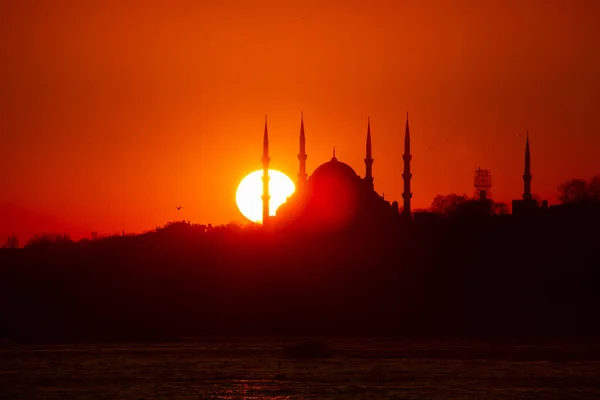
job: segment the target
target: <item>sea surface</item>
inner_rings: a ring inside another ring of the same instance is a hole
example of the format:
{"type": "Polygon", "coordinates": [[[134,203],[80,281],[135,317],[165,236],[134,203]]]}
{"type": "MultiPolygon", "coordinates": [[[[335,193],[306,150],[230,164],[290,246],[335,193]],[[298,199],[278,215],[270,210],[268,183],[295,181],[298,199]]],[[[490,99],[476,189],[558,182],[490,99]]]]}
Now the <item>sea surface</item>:
{"type": "Polygon", "coordinates": [[[105,345],[95,344],[38,346],[5,344],[0,349],[0,399],[163,399],[168,400],[201,399],[525,399],[600,399],[600,343],[513,343],[414,341],[383,339],[321,339],[337,352],[333,358],[318,360],[291,360],[283,357],[282,346],[300,339],[213,339],[191,340],[178,343],[130,343],[105,345]]]}

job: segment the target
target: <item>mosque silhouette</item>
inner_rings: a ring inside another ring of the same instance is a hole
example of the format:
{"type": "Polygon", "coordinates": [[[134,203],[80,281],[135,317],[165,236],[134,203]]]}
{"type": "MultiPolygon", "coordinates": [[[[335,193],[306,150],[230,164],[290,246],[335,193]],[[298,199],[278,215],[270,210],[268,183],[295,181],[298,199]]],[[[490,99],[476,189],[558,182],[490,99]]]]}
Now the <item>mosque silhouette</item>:
{"type": "MultiPolygon", "coordinates": [[[[397,201],[389,202],[374,190],[373,161],[371,140],[370,117],[367,126],[365,157],[365,175],[361,178],[351,166],[339,160],[336,156],[334,146],[331,160],[319,165],[310,176],[306,173],[306,141],[303,118],[301,115],[298,162],[299,168],[296,190],[277,210],[275,216],[269,216],[269,181],[268,172],[270,160],[269,153],[269,138],[266,116],[264,130],[262,163],[263,169],[263,192],[262,196],[263,208],[263,225],[279,228],[293,227],[295,229],[302,229],[326,231],[356,227],[377,229],[386,226],[392,226],[400,221],[409,221],[413,219],[411,208],[411,183],[412,175],[411,171],[410,134],[409,121],[407,112],[404,138],[403,171],[403,204],[401,209],[397,201]]],[[[541,208],[531,193],[531,179],[529,137],[528,133],[525,154],[525,166],[523,199],[513,201],[513,212],[519,214],[535,212],[541,208]]],[[[483,195],[482,202],[487,200],[483,195]]]]}
{"type": "MultiPolygon", "coordinates": [[[[296,183],[296,191],[278,209],[274,217],[269,216],[269,181],[268,172],[270,159],[269,154],[269,139],[266,116],[264,130],[262,163],[263,167],[263,219],[263,226],[288,227],[324,230],[341,229],[359,225],[374,225],[379,226],[383,223],[388,223],[400,217],[398,203],[387,201],[374,190],[373,165],[371,142],[370,119],[367,128],[365,167],[365,175],[362,179],[352,167],[337,159],[334,148],[331,160],[318,166],[310,176],[306,173],[306,139],[302,115],[301,120],[298,157],[299,163],[298,179],[296,183]]],[[[407,114],[405,137],[404,172],[403,176],[405,184],[403,216],[410,217],[410,200],[412,196],[410,192],[410,134],[407,114]]]]}

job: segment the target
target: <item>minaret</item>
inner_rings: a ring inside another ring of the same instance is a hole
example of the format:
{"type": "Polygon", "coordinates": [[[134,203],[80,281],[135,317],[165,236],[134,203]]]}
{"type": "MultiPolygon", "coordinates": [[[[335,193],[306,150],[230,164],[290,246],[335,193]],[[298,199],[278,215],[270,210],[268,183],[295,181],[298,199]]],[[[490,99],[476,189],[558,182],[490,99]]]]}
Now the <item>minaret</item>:
{"type": "Polygon", "coordinates": [[[306,161],[307,157],[306,150],[305,136],[303,120],[303,114],[301,114],[301,122],[299,144],[299,152],[298,156],[299,164],[298,183],[297,186],[302,187],[305,183],[307,179],[306,168],[306,161]]]}
{"type": "Polygon", "coordinates": [[[367,182],[368,186],[371,190],[374,190],[374,186],[372,172],[372,166],[374,161],[372,157],[371,141],[370,122],[370,116],[368,122],[367,136],[366,143],[366,153],[365,164],[366,168],[365,181],[367,182]]]}
{"type": "Polygon", "coordinates": [[[529,137],[528,130],[527,135],[525,153],[525,168],[523,177],[524,183],[524,188],[523,199],[526,201],[530,201],[533,199],[531,191],[531,182],[532,178],[531,171],[531,163],[530,152],[529,137]]]}
{"type": "Polygon", "coordinates": [[[404,164],[404,171],[403,175],[404,185],[404,191],[402,195],[404,201],[403,216],[410,218],[411,214],[411,201],[412,195],[410,187],[410,183],[412,176],[410,168],[410,164],[412,157],[410,153],[410,135],[408,117],[408,112],[407,115],[405,133],[405,146],[403,158],[404,164]]]}
{"type": "Polygon", "coordinates": [[[265,125],[263,143],[263,155],[262,159],[263,169],[263,174],[262,178],[263,184],[263,193],[262,197],[263,205],[263,216],[262,221],[264,225],[268,224],[269,216],[269,202],[270,198],[269,191],[269,173],[268,175],[270,161],[268,147],[269,143],[268,141],[267,118],[265,114],[265,125]]]}

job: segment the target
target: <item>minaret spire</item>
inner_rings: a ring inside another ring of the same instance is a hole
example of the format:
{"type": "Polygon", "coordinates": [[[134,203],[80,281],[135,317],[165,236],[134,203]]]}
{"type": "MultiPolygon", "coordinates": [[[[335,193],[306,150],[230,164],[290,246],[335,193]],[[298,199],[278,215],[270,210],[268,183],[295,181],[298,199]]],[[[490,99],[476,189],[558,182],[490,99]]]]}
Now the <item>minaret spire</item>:
{"type": "Polygon", "coordinates": [[[524,183],[524,188],[523,199],[526,201],[530,201],[533,199],[531,191],[531,182],[532,178],[531,171],[531,159],[530,154],[529,133],[527,129],[527,135],[525,153],[525,168],[523,177],[524,183]]]}
{"type": "Polygon", "coordinates": [[[297,186],[302,187],[305,183],[307,179],[306,168],[306,161],[307,157],[306,150],[305,136],[303,118],[303,113],[301,113],[301,124],[300,129],[299,148],[299,152],[298,156],[299,164],[298,183],[297,186]]]}
{"type": "Polygon", "coordinates": [[[374,161],[372,157],[371,131],[370,130],[370,116],[368,119],[367,137],[366,142],[366,154],[365,163],[366,169],[365,180],[372,191],[374,188],[372,170],[372,166],[374,161]]]}
{"type": "Polygon", "coordinates": [[[263,142],[263,158],[262,156],[263,174],[262,178],[263,184],[263,192],[262,196],[263,208],[262,221],[264,225],[268,224],[269,216],[269,203],[270,199],[269,190],[269,164],[270,160],[269,155],[269,145],[267,123],[267,117],[265,113],[265,124],[263,142]]]}
{"type": "Polygon", "coordinates": [[[411,216],[411,200],[412,196],[410,183],[411,181],[412,175],[410,167],[410,163],[412,159],[412,155],[410,153],[410,132],[409,128],[408,111],[406,118],[405,137],[405,145],[403,158],[404,164],[404,171],[402,176],[404,181],[404,191],[402,195],[404,201],[403,208],[403,215],[408,218],[412,217],[411,216]]]}

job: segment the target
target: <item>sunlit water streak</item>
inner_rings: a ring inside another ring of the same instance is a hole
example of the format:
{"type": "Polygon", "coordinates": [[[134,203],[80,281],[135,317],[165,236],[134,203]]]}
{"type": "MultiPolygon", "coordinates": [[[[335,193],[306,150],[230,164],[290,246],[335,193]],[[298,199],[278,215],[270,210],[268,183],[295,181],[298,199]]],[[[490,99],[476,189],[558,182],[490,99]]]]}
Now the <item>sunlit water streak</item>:
{"type": "Polygon", "coordinates": [[[574,362],[566,359],[550,361],[507,360],[500,357],[488,357],[462,359],[458,356],[476,345],[432,343],[409,344],[386,341],[350,341],[333,343],[333,347],[341,350],[334,358],[325,360],[292,361],[281,358],[280,343],[269,341],[217,341],[209,343],[164,344],[157,345],[57,346],[23,346],[0,349],[0,399],[167,399],[171,400],[208,398],[227,399],[511,399],[600,399],[600,361],[591,360],[574,362]],[[410,348],[447,349],[451,347],[457,356],[434,358],[394,358],[403,350],[410,348]]]}

